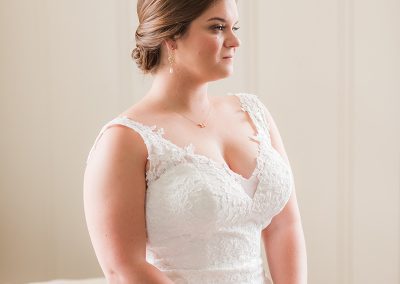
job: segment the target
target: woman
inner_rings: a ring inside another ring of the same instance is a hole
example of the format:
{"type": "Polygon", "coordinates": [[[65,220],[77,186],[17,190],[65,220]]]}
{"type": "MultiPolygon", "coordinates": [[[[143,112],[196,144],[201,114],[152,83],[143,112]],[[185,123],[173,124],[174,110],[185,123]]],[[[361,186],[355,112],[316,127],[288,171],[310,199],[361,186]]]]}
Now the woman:
{"type": "Polygon", "coordinates": [[[142,99],[105,125],[100,132],[89,154],[84,183],[84,199],[86,219],[91,239],[101,267],[109,283],[270,283],[263,270],[260,241],[264,241],[273,283],[306,283],[306,258],[304,238],[294,188],[293,175],[277,128],[269,112],[256,95],[243,93],[212,97],[207,94],[208,83],[231,75],[233,71],[233,59],[240,42],[236,34],[238,15],[236,2],[232,0],[142,0],[136,5],[140,24],[135,34],[137,43],[132,55],[143,72],[152,74],[154,78],[151,88],[142,99]]]}

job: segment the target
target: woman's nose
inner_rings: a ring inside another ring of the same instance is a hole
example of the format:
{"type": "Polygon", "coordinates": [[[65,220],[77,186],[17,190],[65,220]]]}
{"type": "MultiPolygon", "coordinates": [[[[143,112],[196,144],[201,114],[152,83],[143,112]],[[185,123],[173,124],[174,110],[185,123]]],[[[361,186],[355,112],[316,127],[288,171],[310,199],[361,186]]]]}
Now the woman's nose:
{"type": "Polygon", "coordinates": [[[226,47],[239,47],[241,43],[240,39],[238,38],[237,34],[236,34],[232,31],[229,37],[229,38],[226,39],[226,47]]]}

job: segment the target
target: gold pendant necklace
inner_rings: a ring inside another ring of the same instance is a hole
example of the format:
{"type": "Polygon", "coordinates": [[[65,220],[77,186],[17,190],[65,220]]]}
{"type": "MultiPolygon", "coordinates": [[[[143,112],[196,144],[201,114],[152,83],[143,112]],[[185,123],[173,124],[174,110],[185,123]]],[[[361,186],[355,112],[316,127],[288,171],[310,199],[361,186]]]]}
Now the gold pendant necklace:
{"type": "MultiPolygon", "coordinates": [[[[189,118],[182,114],[174,111],[176,113],[191,121],[201,128],[205,128],[207,126],[206,122],[202,122],[198,123],[189,118]]],[[[211,106],[210,106],[206,120],[207,120],[211,111],[211,106]]]]}

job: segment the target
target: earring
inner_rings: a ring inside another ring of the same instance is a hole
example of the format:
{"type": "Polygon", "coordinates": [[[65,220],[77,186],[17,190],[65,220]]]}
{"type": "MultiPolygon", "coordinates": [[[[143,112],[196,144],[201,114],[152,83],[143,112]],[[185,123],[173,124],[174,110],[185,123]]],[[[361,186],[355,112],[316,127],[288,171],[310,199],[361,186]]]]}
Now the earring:
{"type": "Polygon", "coordinates": [[[174,50],[172,47],[171,51],[172,50],[170,54],[169,52],[168,60],[170,65],[169,72],[171,75],[173,72],[173,68],[172,64],[173,65],[175,61],[174,54],[174,50]]]}

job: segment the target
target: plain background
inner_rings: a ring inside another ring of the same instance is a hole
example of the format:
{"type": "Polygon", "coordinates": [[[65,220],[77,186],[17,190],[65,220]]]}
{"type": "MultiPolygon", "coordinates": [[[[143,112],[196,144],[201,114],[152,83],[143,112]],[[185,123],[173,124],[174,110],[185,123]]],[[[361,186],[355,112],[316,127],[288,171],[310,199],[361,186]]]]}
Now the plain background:
{"type": "MultiPolygon", "coordinates": [[[[219,95],[229,92],[249,92],[257,94],[269,109],[278,124],[292,167],[307,245],[309,277],[310,284],[336,284],[399,283],[400,253],[400,130],[400,0],[274,1],[250,0],[239,2],[241,46],[235,60],[235,74],[230,78],[210,84],[210,94],[219,95]]],[[[85,164],[88,153],[101,127],[144,95],[151,82],[151,78],[140,74],[130,56],[134,43],[134,32],[137,24],[136,1],[73,0],[0,0],[0,224],[0,283],[19,283],[60,278],[98,277],[102,275],[89,239],[84,218],[82,189],[85,164]]]]}

